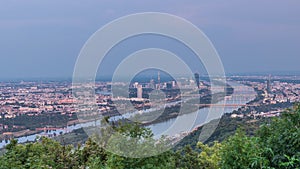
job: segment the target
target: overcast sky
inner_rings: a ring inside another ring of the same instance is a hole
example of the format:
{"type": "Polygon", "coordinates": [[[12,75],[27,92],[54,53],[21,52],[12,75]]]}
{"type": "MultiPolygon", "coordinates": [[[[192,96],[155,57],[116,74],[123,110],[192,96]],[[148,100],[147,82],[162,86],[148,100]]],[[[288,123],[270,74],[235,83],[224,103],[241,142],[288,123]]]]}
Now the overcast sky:
{"type": "Polygon", "coordinates": [[[77,57],[83,45],[92,34],[107,23],[122,16],[139,12],[165,12],[185,18],[201,29],[212,42],[217,50],[224,65],[226,73],[230,73],[300,71],[300,1],[296,0],[231,0],[227,1],[219,0],[192,0],[177,1],[171,0],[122,0],[118,1],[108,0],[42,0],[11,0],[7,1],[0,0],[0,78],[61,77],[71,77],[77,57]]]}

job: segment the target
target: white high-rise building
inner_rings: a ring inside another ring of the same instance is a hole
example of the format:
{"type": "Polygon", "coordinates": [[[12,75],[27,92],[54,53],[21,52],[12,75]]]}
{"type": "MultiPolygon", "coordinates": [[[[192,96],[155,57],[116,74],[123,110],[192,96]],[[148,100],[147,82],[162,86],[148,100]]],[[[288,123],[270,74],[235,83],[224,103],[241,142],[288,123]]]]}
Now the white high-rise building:
{"type": "Polygon", "coordinates": [[[133,85],[134,88],[138,88],[139,83],[137,82],[136,81],[133,85]]]}
{"type": "Polygon", "coordinates": [[[175,88],[176,86],[176,81],[172,81],[172,87],[175,88]]]}
{"type": "Polygon", "coordinates": [[[138,85],[137,88],[137,98],[142,98],[143,88],[142,90],[142,85],[138,85]]]}

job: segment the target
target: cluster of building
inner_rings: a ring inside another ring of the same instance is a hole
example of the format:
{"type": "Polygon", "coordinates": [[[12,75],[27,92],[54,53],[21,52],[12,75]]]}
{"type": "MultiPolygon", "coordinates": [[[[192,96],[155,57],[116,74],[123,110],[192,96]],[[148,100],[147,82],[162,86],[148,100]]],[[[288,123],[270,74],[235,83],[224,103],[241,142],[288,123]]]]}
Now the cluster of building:
{"type": "Polygon", "coordinates": [[[71,92],[70,87],[70,83],[60,82],[48,82],[44,83],[36,82],[22,82],[18,83],[0,83],[0,118],[13,118],[17,116],[24,115],[32,116],[41,114],[42,113],[49,113],[58,112],[62,114],[71,114],[75,112],[74,103],[71,92]]]}
{"type": "Polygon", "coordinates": [[[235,113],[230,116],[233,118],[253,117],[254,119],[262,117],[273,117],[278,116],[288,107],[284,107],[294,104],[292,103],[300,102],[300,84],[297,80],[283,79],[277,78],[272,80],[271,76],[266,77],[260,77],[255,80],[251,79],[252,80],[244,80],[240,82],[251,86],[261,92],[262,90],[261,99],[257,100],[253,102],[247,106],[240,109],[241,111],[248,112],[247,114],[239,113],[235,113]],[[260,105],[265,107],[267,106],[271,109],[269,110],[260,111],[260,105]],[[281,106],[276,106],[280,104],[281,106]]]}
{"type": "Polygon", "coordinates": [[[300,96],[299,98],[300,92],[300,84],[294,83],[282,82],[278,81],[274,81],[269,89],[265,91],[265,98],[264,102],[266,103],[270,102],[268,103],[274,104],[280,102],[299,102],[300,100],[300,96]]]}
{"type": "MultiPolygon", "coordinates": [[[[77,100],[73,98],[72,91],[72,82],[61,82],[0,82],[0,119],[11,118],[22,115],[33,116],[37,116],[43,113],[56,113],[70,115],[76,113],[76,107],[77,100]]],[[[130,99],[139,101],[139,100],[143,101],[149,98],[149,93],[153,90],[164,90],[169,96],[170,99],[176,99],[178,96],[178,83],[174,81],[164,82],[160,82],[160,78],[158,73],[158,81],[151,80],[146,83],[133,82],[129,87],[129,93],[130,99]]],[[[96,96],[96,102],[98,105],[100,111],[107,111],[112,109],[111,87],[113,83],[109,82],[96,82],[95,86],[96,96]]],[[[179,84],[185,87],[195,87],[195,80],[185,79],[185,83],[179,84]]]]}
{"type": "MultiPolygon", "coordinates": [[[[61,82],[4,82],[0,83],[0,119],[11,119],[21,115],[34,116],[50,113],[71,116],[78,112],[77,104],[79,101],[73,98],[72,91],[73,87],[71,82],[61,82]]],[[[149,100],[149,94],[154,90],[160,90],[165,93],[167,101],[178,101],[180,98],[180,94],[179,89],[208,89],[202,91],[209,91],[209,83],[204,83],[199,81],[199,77],[196,73],[194,78],[184,78],[178,81],[172,81],[160,82],[159,73],[156,81],[152,79],[146,83],[134,82],[128,85],[124,83],[114,84],[110,82],[96,82],[95,86],[96,100],[97,105],[100,112],[106,112],[110,113],[110,110],[114,110],[114,101],[111,94],[111,89],[112,85],[124,87],[127,85],[129,98],[118,98],[119,100],[128,99],[136,104],[138,108],[152,107],[149,100]]],[[[255,107],[270,105],[299,102],[300,100],[300,84],[296,81],[291,81],[276,79],[271,80],[270,77],[264,77],[265,80],[260,79],[256,80],[250,79],[237,80],[241,83],[251,86],[260,92],[261,98],[250,104],[256,104],[255,107]]],[[[267,117],[278,116],[285,109],[280,107],[275,110],[274,109],[267,111],[257,111],[260,109],[253,109],[254,105],[249,105],[239,108],[241,110],[249,113],[245,114],[235,113],[231,115],[234,118],[247,116],[256,118],[261,117],[267,117]]],[[[4,125],[3,125],[0,120],[0,128],[9,127],[4,125]]],[[[209,93],[202,93],[201,97],[209,93]]]]}
{"type": "Polygon", "coordinates": [[[299,102],[300,100],[300,83],[289,81],[277,79],[272,81],[271,77],[269,77],[263,82],[259,82],[247,81],[248,84],[251,84],[252,87],[256,87],[257,89],[262,91],[264,92],[263,97],[264,95],[264,99],[262,101],[263,104],[274,104],[288,102],[299,102]]]}

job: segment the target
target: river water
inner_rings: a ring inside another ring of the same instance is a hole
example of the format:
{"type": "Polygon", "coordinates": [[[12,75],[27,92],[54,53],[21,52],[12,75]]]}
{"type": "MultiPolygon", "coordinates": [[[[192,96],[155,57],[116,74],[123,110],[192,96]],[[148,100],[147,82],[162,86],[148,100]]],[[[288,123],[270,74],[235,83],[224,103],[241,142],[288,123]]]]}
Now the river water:
{"type": "MultiPolygon", "coordinates": [[[[241,107],[239,106],[227,106],[223,107],[207,107],[191,113],[180,115],[176,118],[169,119],[169,120],[147,126],[153,131],[155,138],[159,138],[162,135],[174,136],[181,133],[185,132],[189,132],[198,126],[200,126],[214,119],[221,117],[225,113],[229,113],[241,107]]],[[[217,104],[222,105],[222,104],[233,105],[245,104],[254,99],[256,94],[253,88],[233,82],[228,82],[234,89],[234,93],[228,98],[217,103],[217,104]]],[[[68,126],[64,128],[53,131],[46,132],[41,132],[41,133],[17,138],[18,143],[23,143],[29,141],[35,141],[38,136],[45,135],[56,135],[68,133],[74,130],[84,127],[93,126],[96,122],[89,122],[85,123],[68,126]]],[[[127,113],[122,116],[116,116],[112,119],[117,120],[121,118],[125,118],[129,117],[131,113],[127,113]]],[[[2,148],[10,142],[3,140],[0,144],[0,148],[2,148]]],[[[99,125],[99,121],[97,120],[96,125],[99,125]]],[[[133,112],[134,115],[139,112],[133,112]]],[[[175,103],[169,103],[172,104],[177,104],[175,103]]],[[[146,110],[149,111],[154,111],[152,110],[146,110]]]]}
{"type": "Polygon", "coordinates": [[[219,118],[225,113],[230,113],[239,108],[243,105],[249,102],[254,99],[255,99],[256,93],[253,88],[248,86],[242,85],[238,83],[232,82],[226,82],[234,88],[234,93],[229,97],[225,100],[218,102],[217,105],[226,105],[224,106],[208,107],[200,109],[198,111],[182,115],[172,119],[159,123],[148,126],[152,131],[155,137],[158,138],[163,135],[172,136],[178,135],[179,133],[183,133],[190,132],[197,127],[207,123],[212,120],[219,118]]]}

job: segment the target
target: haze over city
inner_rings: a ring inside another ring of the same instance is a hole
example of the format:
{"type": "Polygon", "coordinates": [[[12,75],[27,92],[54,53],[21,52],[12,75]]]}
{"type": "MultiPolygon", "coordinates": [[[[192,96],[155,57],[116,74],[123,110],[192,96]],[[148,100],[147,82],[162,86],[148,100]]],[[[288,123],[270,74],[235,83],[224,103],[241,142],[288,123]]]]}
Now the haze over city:
{"type": "MultiPolygon", "coordinates": [[[[252,0],[247,1],[233,0],[228,3],[219,0],[207,1],[173,1],[169,0],[163,1],[140,1],[136,0],[124,1],[108,1],[104,0],[98,1],[56,1],[48,0],[44,1],[29,0],[25,1],[1,1],[0,10],[0,79],[50,78],[71,78],[77,57],[82,47],[91,35],[104,25],[122,16],[139,12],[149,12],[153,11],[173,14],[186,19],[202,30],[212,42],[217,50],[224,65],[226,74],[269,73],[299,72],[300,34],[300,9],[300,2],[293,0],[277,1],[269,0],[252,0]]],[[[120,50],[125,54],[130,53],[139,48],[148,47],[151,42],[151,38],[146,41],[139,39],[133,39],[132,44],[140,44],[136,46],[130,46],[126,49],[120,50]]],[[[178,46],[174,41],[172,45],[156,44],[162,48],[169,47],[170,50],[176,50],[178,46]]],[[[187,52],[181,52],[181,58],[191,54],[187,52]]],[[[111,59],[110,63],[114,63],[121,58],[111,59]]],[[[109,67],[104,69],[111,71],[109,67]]]]}
{"type": "Polygon", "coordinates": [[[228,169],[236,168],[246,169],[300,169],[300,46],[300,0],[294,0],[193,0],[128,0],[124,1],[102,0],[0,0],[0,169],[35,169],[43,168],[60,169],[64,168],[83,169],[228,169]]]}

